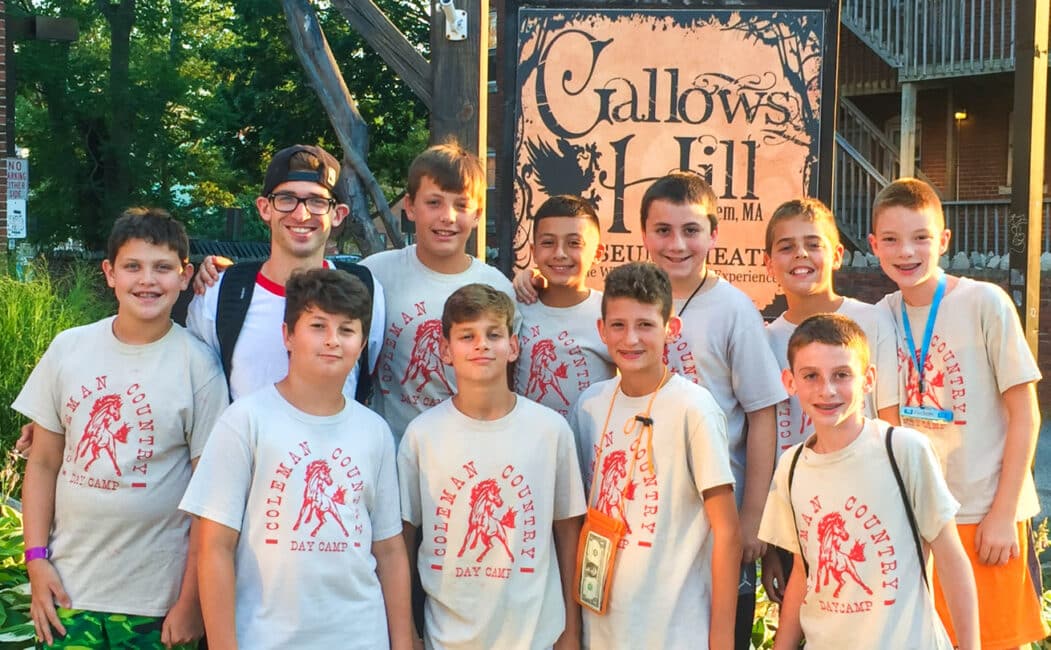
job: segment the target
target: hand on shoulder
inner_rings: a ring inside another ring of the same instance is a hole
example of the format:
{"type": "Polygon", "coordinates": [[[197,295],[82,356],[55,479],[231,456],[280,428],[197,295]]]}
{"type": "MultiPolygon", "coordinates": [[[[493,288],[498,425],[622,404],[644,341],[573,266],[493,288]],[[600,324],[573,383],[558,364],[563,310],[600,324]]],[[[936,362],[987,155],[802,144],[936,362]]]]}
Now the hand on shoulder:
{"type": "Polygon", "coordinates": [[[221,273],[235,263],[231,260],[223,256],[209,255],[204,258],[197,273],[194,277],[193,282],[193,290],[196,295],[203,295],[209,287],[213,286],[218,280],[221,273]]]}

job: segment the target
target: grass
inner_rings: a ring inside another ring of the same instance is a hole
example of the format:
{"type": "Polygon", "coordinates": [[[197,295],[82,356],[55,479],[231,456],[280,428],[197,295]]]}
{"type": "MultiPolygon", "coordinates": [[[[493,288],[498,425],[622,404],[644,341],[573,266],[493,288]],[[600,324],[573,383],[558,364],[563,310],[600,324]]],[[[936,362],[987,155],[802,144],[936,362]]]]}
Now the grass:
{"type": "Polygon", "coordinates": [[[81,263],[68,267],[53,277],[46,266],[38,263],[25,274],[27,281],[21,281],[0,265],[0,369],[0,478],[0,649],[33,647],[34,630],[29,615],[30,591],[22,557],[23,541],[21,515],[9,499],[19,491],[24,462],[11,452],[26,418],[10,408],[28,376],[56,334],[65,329],[97,320],[116,310],[112,295],[106,291],[97,266],[81,263]]]}
{"type": "Polygon", "coordinates": [[[66,268],[58,277],[52,277],[45,266],[37,265],[26,282],[0,270],[0,366],[3,370],[0,376],[0,455],[7,457],[26,418],[9,408],[21,389],[26,379],[56,334],[68,328],[97,320],[114,311],[113,295],[102,292],[103,283],[97,267],[79,264],[66,268]]]}

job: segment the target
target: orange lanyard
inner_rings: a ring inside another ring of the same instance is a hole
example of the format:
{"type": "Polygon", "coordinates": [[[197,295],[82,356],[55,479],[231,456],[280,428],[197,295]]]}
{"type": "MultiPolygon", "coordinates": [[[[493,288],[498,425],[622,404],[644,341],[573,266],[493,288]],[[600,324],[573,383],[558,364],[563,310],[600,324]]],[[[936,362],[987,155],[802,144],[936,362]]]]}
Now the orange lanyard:
{"type": "MultiPolygon", "coordinates": [[[[652,473],[656,475],[655,459],[652,448],[653,436],[653,420],[650,416],[653,404],[658,393],[665,383],[669,375],[668,367],[665,366],[663,375],[655,390],[651,394],[644,412],[633,416],[625,422],[623,429],[624,435],[631,435],[641,424],[641,428],[634,443],[628,447],[631,452],[631,463],[625,486],[629,486],[632,482],[638,456],[637,451],[641,444],[643,434],[647,436],[646,447],[652,473]]],[[[619,380],[611,398],[603,426],[600,431],[599,448],[596,454],[589,496],[589,503],[595,492],[596,481],[601,470],[601,460],[604,448],[603,439],[608,429],[617,395],[620,391],[621,380],[619,380]]]]}

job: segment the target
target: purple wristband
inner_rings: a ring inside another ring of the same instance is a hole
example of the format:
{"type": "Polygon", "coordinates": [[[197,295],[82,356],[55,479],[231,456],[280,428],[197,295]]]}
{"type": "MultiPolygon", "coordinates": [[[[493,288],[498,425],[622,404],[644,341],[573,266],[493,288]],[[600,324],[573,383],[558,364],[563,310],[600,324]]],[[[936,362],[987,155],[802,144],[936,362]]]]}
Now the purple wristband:
{"type": "Polygon", "coordinates": [[[39,559],[48,559],[50,556],[50,550],[46,547],[41,546],[37,547],[26,548],[24,554],[26,565],[31,561],[39,559]]]}

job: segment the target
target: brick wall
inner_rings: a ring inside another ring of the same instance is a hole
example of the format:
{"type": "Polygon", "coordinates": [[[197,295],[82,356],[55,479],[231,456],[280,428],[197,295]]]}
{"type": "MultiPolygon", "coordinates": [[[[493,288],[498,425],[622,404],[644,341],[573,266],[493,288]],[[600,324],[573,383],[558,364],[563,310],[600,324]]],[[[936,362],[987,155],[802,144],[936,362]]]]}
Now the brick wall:
{"type": "MultiPolygon", "coordinates": [[[[6,146],[7,140],[7,109],[6,58],[7,46],[6,13],[5,0],[0,0],[0,149],[3,149],[3,156],[7,156],[6,146]]],[[[0,168],[0,243],[6,243],[7,233],[6,216],[7,212],[6,199],[7,195],[6,164],[2,164],[0,168]]],[[[6,246],[1,246],[0,250],[6,251],[6,246]]]]}
{"type": "MultiPolygon", "coordinates": [[[[1038,386],[1038,393],[1041,412],[1045,421],[1051,419],[1051,325],[1051,275],[1043,274],[1041,282],[1040,319],[1041,324],[1038,340],[1038,365],[1045,378],[1038,386]]],[[[880,269],[870,269],[845,268],[836,274],[835,283],[837,292],[870,303],[878,302],[882,297],[896,288],[880,269]]],[[[987,271],[969,273],[970,277],[995,283],[1007,290],[1007,272],[987,271]]]]}
{"type": "Polygon", "coordinates": [[[840,49],[838,77],[841,92],[851,95],[855,95],[898,91],[897,71],[889,65],[873,50],[864,43],[849,29],[842,27],[840,31],[840,49]]]}
{"type": "MultiPolygon", "coordinates": [[[[956,129],[957,139],[959,200],[989,200],[1010,198],[999,191],[1008,184],[1009,132],[1014,100],[1013,76],[1009,74],[980,76],[953,81],[952,96],[953,108],[966,109],[967,119],[957,122],[947,116],[949,91],[943,87],[920,91],[917,111],[922,123],[922,170],[943,189],[948,187],[946,156],[947,138],[951,129],[956,129]]],[[[1046,135],[1044,144],[1045,160],[1051,155],[1051,130],[1045,130],[1046,135]]],[[[1014,138],[1029,138],[1028,133],[1014,138]]],[[[1045,178],[1051,177],[1045,171],[1045,178]]]]}
{"type": "Polygon", "coordinates": [[[959,183],[959,199],[964,200],[997,199],[1004,198],[1000,193],[1000,187],[1007,185],[1008,135],[1011,110],[1013,103],[1013,84],[1009,77],[999,76],[989,78],[982,84],[973,82],[957,89],[955,95],[956,105],[967,109],[968,118],[958,123],[959,183]]]}
{"type": "MultiPolygon", "coordinates": [[[[1013,78],[1009,73],[952,80],[952,108],[966,109],[968,118],[958,123],[949,116],[950,90],[945,86],[919,89],[917,99],[917,116],[920,122],[920,168],[950,200],[956,198],[947,194],[949,187],[947,156],[948,139],[952,131],[956,131],[957,140],[959,200],[988,200],[1010,198],[1000,193],[1000,187],[1008,185],[1009,127],[1014,98],[1013,78]]],[[[852,97],[853,101],[881,128],[890,120],[900,116],[900,98],[899,93],[852,97]]],[[[1051,129],[1045,141],[1045,159],[1051,155],[1051,129]]]]}
{"type": "Polygon", "coordinates": [[[941,88],[919,93],[917,99],[917,116],[921,124],[920,151],[920,168],[931,180],[934,184],[943,190],[948,186],[947,172],[948,170],[946,150],[949,135],[946,128],[947,92],[941,88]]]}

